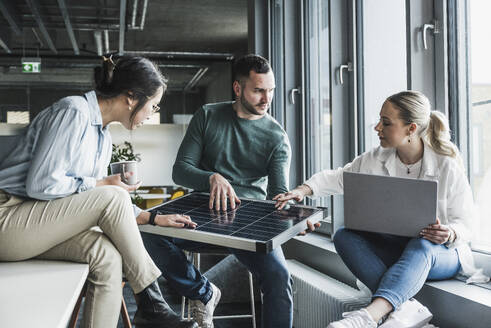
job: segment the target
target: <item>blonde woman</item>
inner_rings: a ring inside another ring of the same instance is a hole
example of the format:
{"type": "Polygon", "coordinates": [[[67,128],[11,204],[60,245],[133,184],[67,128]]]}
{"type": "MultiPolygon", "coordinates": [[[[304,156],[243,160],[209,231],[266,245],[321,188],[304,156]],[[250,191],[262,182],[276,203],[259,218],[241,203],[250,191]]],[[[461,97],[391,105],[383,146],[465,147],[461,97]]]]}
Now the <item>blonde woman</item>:
{"type": "Polygon", "coordinates": [[[282,208],[290,199],[300,201],[306,196],[320,196],[343,193],[343,171],[421,179],[437,180],[439,184],[438,193],[438,211],[435,223],[422,230],[418,239],[377,233],[357,231],[341,228],[335,233],[334,242],[337,251],[347,266],[373,293],[372,301],[366,308],[343,314],[344,319],[330,324],[328,328],[376,327],[383,321],[380,327],[414,327],[428,323],[432,316],[428,309],[411,298],[420,290],[427,279],[436,280],[452,278],[461,270],[470,274],[470,259],[463,255],[469,253],[470,227],[473,211],[473,201],[470,187],[465,174],[458,149],[451,141],[446,117],[438,111],[432,111],[428,99],[421,93],[414,91],[404,91],[388,97],[380,110],[380,119],[375,128],[381,145],[361,155],[344,167],[336,170],[326,170],[316,174],[303,184],[289,192],[275,196],[277,207],[282,208]]]}

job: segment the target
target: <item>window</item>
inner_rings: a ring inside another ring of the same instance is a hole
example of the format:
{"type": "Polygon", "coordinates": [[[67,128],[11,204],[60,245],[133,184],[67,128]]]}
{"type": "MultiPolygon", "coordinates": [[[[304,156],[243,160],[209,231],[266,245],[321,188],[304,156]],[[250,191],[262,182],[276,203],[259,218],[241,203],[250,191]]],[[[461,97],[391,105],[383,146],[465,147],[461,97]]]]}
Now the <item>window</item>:
{"type": "Polygon", "coordinates": [[[7,111],[6,115],[7,117],[6,122],[12,124],[28,124],[30,120],[29,117],[29,111],[7,111]]]}
{"type": "Polygon", "coordinates": [[[490,200],[491,190],[491,60],[491,46],[489,42],[489,36],[491,32],[491,22],[488,16],[491,11],[491,2],[487,0],[469,0],[469,20],[468,37],[470,37],[470,60],[467,64],[470,75],[470,106],[468,115],[470,127],[468,137],[470,145],[470,161],[469,170],[479,221],[475,226],[476,236],[474,248],[491,250],[491,241],[489,237],[491,233],[491,204],[490,200]]]}
{"type": "MultiPolygon", "coordinates": [[[[331,142],[331,117],[330,86],[331,82],[328,76],[330,76],[330,56],[324,55],[330,53],[329,9],[329,3],[326,1],[311,1],[308,5],[309,18],[306,23],[307,27],[306,31],[307,73],[307,102],[308,114],[307,130],[311,156],[308,156],[307,167],[308,176],[326,169],[331,169],[331,151],[332,147],[331,142]]],[[[316,205],[326,206],[330,205],[329,199],[326,197],[316,205]]]]}
{"type": "Polygon", "coordinates": [[[383,0],[385,1],[370,0],[363,3],[363,21],[362,27],[363,35],[363,47],[362,51],[364,63],[363,91],[364,97],[364,149],[369,150],[379,145],[379,140],[374,128],[379,119],[380,110],[385,99],[392,94],[407,89],[407,82],[406,51],[406,4],[402,1],[383,0]]]}
{"type": "MultiPolygon", "coordinates": [[[[353,42],[352,17],[354,9],[350,1],[306,0],[299,1],[271,0],[271,56],[276,78],[276,93],[272,111],[275,117],[284,127],[289,136],[292,148],[292,164],[290,170],[290,184],[292,188],[321,170],[342,166],[352,159],[354,154],[351,154],[353,138],[350,126],[353,122],[354,104],[354,69],[357,65],[354,61],[353,50],[349,45],[353,42]]],[[[313,202],[317,206],[327,206],[332,219],[331,224],[324,224],[326,234],[330,233],[343,224],[343,201],[341,196],[332,196],[313,202]]]]}

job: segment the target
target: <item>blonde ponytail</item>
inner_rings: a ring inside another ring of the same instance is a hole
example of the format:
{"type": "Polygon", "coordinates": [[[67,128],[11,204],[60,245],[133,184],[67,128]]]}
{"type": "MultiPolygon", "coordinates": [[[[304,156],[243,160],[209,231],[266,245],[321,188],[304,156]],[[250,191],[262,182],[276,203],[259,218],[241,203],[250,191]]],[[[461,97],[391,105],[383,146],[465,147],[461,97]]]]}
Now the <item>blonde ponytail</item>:
{"type": "Polygon", "coordinates": [[[445,115],[438,111],[433,110],[430,114],[430,120],[428,128],[426,132],[426,140],[433,150],[437,153],[443,155],[449,156],[457,159],[460,165],[463,167],[463,162],[458,149],[456,145],[453,143],[451,141],[450,131],[448,121],[445,115]]]}

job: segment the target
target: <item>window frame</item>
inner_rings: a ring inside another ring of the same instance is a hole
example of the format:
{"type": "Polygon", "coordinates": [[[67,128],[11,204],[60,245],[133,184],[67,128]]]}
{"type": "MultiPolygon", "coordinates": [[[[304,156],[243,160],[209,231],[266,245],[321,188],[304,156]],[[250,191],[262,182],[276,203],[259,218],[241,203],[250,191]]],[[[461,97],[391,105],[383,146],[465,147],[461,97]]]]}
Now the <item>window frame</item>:
{"type": "MultiPolygon", "coordinates": [[[[449,90],[456,90],[449,94],[449,122],[452,133],[453,140],[458,146],[462,156],[471,188],[475,187],[473,176],[473,147],[472,138],[473,128],[471,120],[472,110],[471,88],[470,55],[470,38],[469,33],[470,29],[469,25],[470,19],[470,1],[466,0],[448,0],[448,32],[449,36],[448,65],[449,76],[447,81],[449,90]]],[[[491,255],[491,243],[481,244],[471,242],[471,248],[473,252],[489,255],[491,255]]]]}

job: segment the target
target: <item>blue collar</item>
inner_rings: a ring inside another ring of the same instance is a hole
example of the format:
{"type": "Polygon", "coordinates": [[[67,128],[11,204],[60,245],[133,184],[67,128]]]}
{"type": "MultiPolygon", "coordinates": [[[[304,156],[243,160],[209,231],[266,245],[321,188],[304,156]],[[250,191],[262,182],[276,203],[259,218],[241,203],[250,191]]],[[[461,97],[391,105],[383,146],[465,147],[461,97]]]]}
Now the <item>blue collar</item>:
{"type": "Polygon", "coordinates": [[[102,121],[102,116],[100,108],[98,103],[97,98],[95,91],[91,91],[86,93],[84,95],[87,100],[89,106],[89,110],[90,120],[92,125],[98,125],[102,127],[103,122],[102,121]]]}

